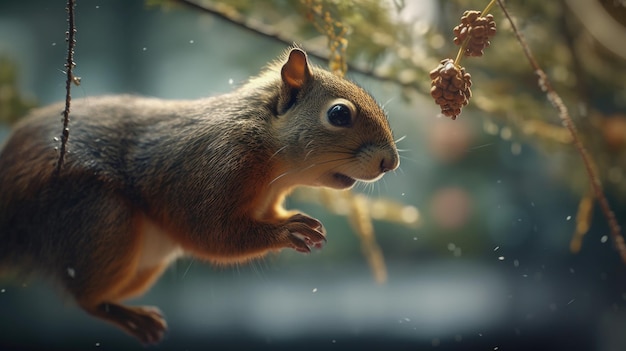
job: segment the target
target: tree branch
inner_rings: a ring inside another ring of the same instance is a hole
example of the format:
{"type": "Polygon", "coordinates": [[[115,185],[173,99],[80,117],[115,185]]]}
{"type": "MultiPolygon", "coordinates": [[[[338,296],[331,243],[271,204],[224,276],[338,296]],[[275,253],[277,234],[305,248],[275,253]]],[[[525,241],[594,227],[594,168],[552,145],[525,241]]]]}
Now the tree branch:
{"type": "Polygon", "coordinates": [[[564,126],[570,132],[573,143],[581,157],[589,177],[594,194],[609,225],[611,235],[617,250],[623,262],[626,263],[626,244],[622,235],[620,227],[604,193],[600,179],[594,166],[591,157],[579,138],[578,133],[574,124],[562,99],[554,89],[549,79],[534,57],[527,43],[510,16],[502,0],[497,0],[499,5],[502,9],[523,49],[525,55],[538,77],[538,82],[541,89],[545,92],[548,99],[557,110],[560,118],[564,126]]]}
{"type": "Polygon", "coordinates": [[[56,167],[56,174],[58,174],[63,166],[67,142],[69,138],[69,120],[71,97],[71,85],[74,80],[73,72],[72,71],[75,66],[75,63],[73,59],[76,41],[75,36],[76,32],[74,11],[75,7],[75,0],[68,0],[66,9],[68,13],[68,30],[66,33],[66,40],[68,43],[67,60],[65,64],[66,72],[66,90],[65,107],[62,114],[63,116],[63,127],[61,137],[61,144],[59,158],[56,167]]]}
{"type": "MultiPolygon", "coordinates": [[[[283,35],[274,29],[259,22],[248,22],[245,18],[235,11],[227,10],[223,5],[211,6],[213,5],[200,4],[190,0],[170,0],[172,1],[207,14],[213,15],[247,31],[286,45],[293,45],[296,41],[294,38],[283,35]]],[[[404,82],[394,77],[380,75],[368,69],[351,64],[348,64],[348,70],[377,80],[383,82],[390,82],[402,87],[419,90],[419,87],[412,81],[408,82],[404,82]]],[[[317,50],[313,48],[305,48],[308,55],[324,61],[328,61],[329,56],[327,51],[317,50]]]]}

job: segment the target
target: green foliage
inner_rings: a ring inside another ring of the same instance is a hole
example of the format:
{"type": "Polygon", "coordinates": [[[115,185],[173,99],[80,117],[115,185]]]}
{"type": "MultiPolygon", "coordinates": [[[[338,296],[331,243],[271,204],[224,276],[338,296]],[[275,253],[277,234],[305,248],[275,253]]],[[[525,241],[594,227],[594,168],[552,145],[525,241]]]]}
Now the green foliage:
{"type": "Polygon", "coordinates": [[[6,57],[0,57],[0,123],[11,124],[24,115],[29,109],[33,108],[36,104],[34,100],[22,96],[17,85],[17,67],[15,63],[6,57]]]}

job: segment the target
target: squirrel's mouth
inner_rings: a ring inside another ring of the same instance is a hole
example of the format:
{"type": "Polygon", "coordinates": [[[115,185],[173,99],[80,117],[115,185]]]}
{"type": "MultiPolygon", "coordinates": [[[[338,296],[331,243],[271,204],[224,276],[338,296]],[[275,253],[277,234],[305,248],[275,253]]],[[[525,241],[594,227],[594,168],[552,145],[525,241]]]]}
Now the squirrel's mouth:
{"type": "Polygon", "coordinates": [[[341,173],[335,173],[334,172],[333,177],[337,182],[338,188],[348,188],[352,187],[355,183],[356,179],[353,178],[341,173]]]}

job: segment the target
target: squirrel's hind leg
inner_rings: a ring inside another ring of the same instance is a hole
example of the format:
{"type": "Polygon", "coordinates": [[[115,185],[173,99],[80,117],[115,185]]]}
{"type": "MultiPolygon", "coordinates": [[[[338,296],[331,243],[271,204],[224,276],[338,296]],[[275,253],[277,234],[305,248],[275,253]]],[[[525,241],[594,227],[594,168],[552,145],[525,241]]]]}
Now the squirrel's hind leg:
{"type": "Polygon", "coordinates": [[[165,269],[166,264],[158,264],[147,267],[140,267],[143,238],[137,229],[140,225],[138,213],[131,203],[118,193],[94,184],[87,186],[80,185],[81,193],[57,205],[71,218],[79,219],[70,222],[68,236],[81,243],[68,248],[71,258],[63,258],[69,262],[58,266],[71,267],[67,272],[61,272],[61,279],[64,286],[81,308],[91,315],[113,324],[135,337],[145,344],[153,344],[160,341],[167,329],[166,322],[157,307],[143,306],[125,306],[119,303],[125,299],[140,295],[148,289],[165,269]]]}
{"type": "Polygon", "coordinates": [[[78,303],[86,312],[93,316],[116,325],[127,333],[137,338],[145,345],[158,343],[163,337],[167,329],[167,324],[161,312],[157,307],[151,306],[126,306],[112,301],[119,301],[123,299],[141,294],[150,286],[155,278],[163,271],[164,267],[156,267],[152,269],[146,269],[133,277],[130,281],[126,282],[122,288],[114,293],[112,291],[107,297],[103,296],[97,299],[90,299],[88,295],[81,297],[78,303]]]}

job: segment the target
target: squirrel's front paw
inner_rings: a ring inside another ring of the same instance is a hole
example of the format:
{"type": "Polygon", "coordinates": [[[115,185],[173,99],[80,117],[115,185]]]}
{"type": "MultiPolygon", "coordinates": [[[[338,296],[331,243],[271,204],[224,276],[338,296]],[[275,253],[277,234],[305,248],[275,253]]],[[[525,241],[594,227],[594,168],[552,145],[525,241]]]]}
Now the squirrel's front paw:
{"type": "Polygon", "coordinates": [[[320,250],[326,241],[325,234],[326,232],[321,222],[311,217],[301,214],[296,214],[289,218],[284,226],[288,231],[288,236],[289,242],[288,246],[300,252],[309,253],[313,247],[320,250]]]}

